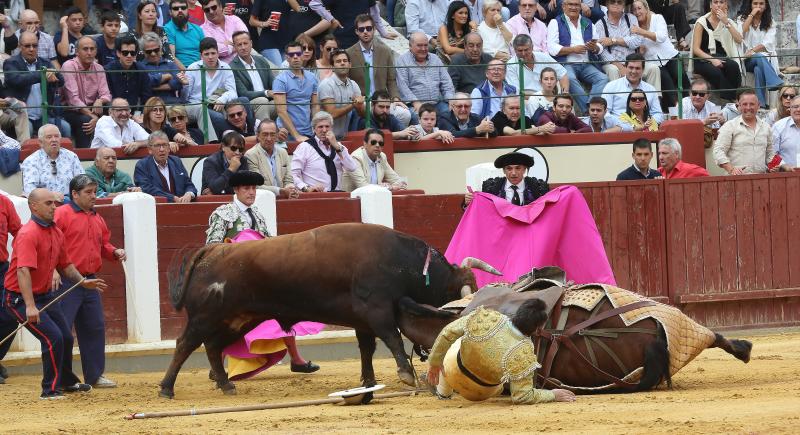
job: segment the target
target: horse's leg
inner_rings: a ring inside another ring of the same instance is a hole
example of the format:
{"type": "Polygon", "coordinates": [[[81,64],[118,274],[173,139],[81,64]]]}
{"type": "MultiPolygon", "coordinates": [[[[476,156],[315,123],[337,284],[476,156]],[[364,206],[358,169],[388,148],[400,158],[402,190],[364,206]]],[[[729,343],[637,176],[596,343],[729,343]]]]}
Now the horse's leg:
{"type": "Polygon", "coordinates": [[[199,347],[202,342],[202,338],[199,331],[193,327],[190,321],[176,342],[176,348],[171,362],[160,384],[161,388],[159,396],[171,399],[174,398],[174,385],[179,371],[182,365],[191,354],[195,350],[199,347]]]}
{"type": "Polygon", "coordinates": [[[396,361],[398,367],[397,372],[398,376],[402,382],[410,386],[416,386],[416,380],[413,374],[413,368],[409,362],[409,358],[404,349],[402,339],[398,330],[387,327],[375,329],[376,334],[386,345],[392,353],[396,361]]]}
{"type": "MultiPolygon", "coordinates": [[[[372,361],[376,347],[375,335],[371,332],[360,330],[356,330],[356,335],[360,351],[361,361],[361,379],[363,387],[371,387],[376,385],[376,381],[372,361]]],[[[373,392],[365,393],[362,399],[362,404],[368,404],[373,398],[373,392]]]]}
{"type": "Polygon", "coordinates": [[[716,338],[713,344],[709,348],[720,348],[745,363],[748,363],[750,359],[750,355],[752,347],[752,343],[746,340],[733,339],[729,340],[723,337],[721,334],[715,333],[716,338]]]}

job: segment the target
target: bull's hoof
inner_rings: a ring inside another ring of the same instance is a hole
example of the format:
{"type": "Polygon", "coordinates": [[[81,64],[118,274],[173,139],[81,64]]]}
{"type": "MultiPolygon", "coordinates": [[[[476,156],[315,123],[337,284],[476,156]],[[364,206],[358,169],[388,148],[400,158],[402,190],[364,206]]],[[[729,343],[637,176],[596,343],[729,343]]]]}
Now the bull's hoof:
{"type": "Polygon", "coordinates": [[[220,387],[225,395],[235,395],[237,394],[235,385],[231,382],[228,382],[220,387]]]}
{"type": "Polygon", "coordinates": [[[405,384],[410,386],[415,387],[416,385],[415,379],[412,373],[401,369],[398,369],[397,373],[400,380],[405,384]]]}
{"type": "Polygon", "coordinates": [[[159,392],[159,397],[164,398],[170,399],[174,399],[174,392],[172,389],[162,388],[159,392]]]}

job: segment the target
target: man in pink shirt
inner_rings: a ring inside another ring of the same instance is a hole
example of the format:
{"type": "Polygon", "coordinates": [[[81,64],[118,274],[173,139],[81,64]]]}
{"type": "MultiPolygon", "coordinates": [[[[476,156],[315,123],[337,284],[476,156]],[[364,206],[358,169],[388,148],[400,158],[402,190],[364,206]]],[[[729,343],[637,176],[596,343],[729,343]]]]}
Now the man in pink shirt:
{"type": "Polygon", "coordinates": [[[319,111],[313,116],[311,123],[315,136],[298,145],[292,156],[291,165],[291,171],[294,183],[301,191],[306,192],[341,191],[343,171],[353,172],[359,167],[344,145],[338,142],[332,129],[333,119],[329,112],[319,111]]]}
{"type": "MultiPolygon", "coordinates": [[[[520,0],[519,5],[519,14],[512,17],[507,21],[506,25],[514,37],[520,34],[528,35],[533,40],[533,50],[547,53],[547,26],[541,21],[534,17],[537,8],[542,9],[535,0],[520,0]]],[[[541,13],[544,14],[543,8],[541,13]]]]}
{"type": "Polygon", "coordinates": [[[241,19],[235,15],[225,15],[219,0],[200,0],[207,20],[200,26],[206,37],[210,37],[216,39],[218,43],[218,49],[219,59],[227,63],[233,59],[236,53],[232,40],[232,35],[238,31],[250,32],[241,19]]]}
{"type": "Polygon", "coordinates": [[[63,92],[66,105],[70,106],[64,113],[64,118],[70,125],[76,148],[88,148],[91,143],[97,121],[103,114],[103,105],[110,103],[112,97],[108,87],[104,68],[95,62],[97,50],[95,40],[85,35],[76,42],[76,56],[64,62],[61,72],[64,76],[64,85],[63,92]]]}

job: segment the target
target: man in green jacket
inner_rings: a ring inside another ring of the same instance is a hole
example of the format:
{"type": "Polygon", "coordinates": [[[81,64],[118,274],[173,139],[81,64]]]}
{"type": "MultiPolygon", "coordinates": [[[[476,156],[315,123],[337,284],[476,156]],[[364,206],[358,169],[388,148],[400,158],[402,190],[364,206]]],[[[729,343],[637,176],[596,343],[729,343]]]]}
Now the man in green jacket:
{"type": "Polygon", "coordinates": [[[129,174],[117,169],[117,156],[115,150],[109,147],[99,147],[97,152],[94,165],[86,169],[87,175],[97,182],[98,186],[97,191],[97,198],[107,197],[111,198],[121,193],[130,192],[141,192],[141,188],[135,186],[129,174]]]}

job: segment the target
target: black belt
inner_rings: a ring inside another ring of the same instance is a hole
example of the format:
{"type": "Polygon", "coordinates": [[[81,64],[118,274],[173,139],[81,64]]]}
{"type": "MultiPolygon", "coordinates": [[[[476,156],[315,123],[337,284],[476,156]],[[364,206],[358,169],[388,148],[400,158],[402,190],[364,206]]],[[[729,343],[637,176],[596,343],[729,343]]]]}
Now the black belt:
{"type": "Polygon", "coordinates": [[[459,351],[457,354],[457,364],[462,373],[468,378],[477,384],[484,387],[496,387],[502,384],[489,384],[485,382],[480,379],[475,375],[468,370],[463,364],[459,351]]]}

